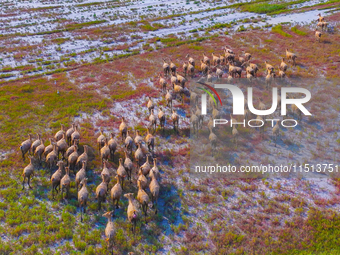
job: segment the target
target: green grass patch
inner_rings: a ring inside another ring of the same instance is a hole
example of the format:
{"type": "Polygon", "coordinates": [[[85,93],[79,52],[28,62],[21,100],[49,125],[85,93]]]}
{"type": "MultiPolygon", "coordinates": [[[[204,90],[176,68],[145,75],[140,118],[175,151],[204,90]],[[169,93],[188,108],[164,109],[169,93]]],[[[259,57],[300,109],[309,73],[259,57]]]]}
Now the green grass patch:
{"type": "Polygon", "coordinates": [[[65,42],[70,40],[70,38],[54,38],[56,39],[53,39],[50,41],[58,44],[61,44],[65,42]]]}
{"type": "Polygon", "coordinates": [[[241,25],[237,30],[237,32],[241,32],[246,31],[246,27],[245,29],[244,25],[241,25]]]}
{"type": "Polygon", "coordinates": [[[159,42],[166,43],[173,42],[179,40],[176,38],[164,38],[159,40],[161,41],[159,42]]]}
{"type": "Polygon", "coordinates": [[[198,51],[199,50],[203,50],[203,46],[197,45],[189,45],[188,47],[189,49],[193,49],[198,51]]]}
{"type": "Polygon", "coordinates": [[[282,25],[277,25],[273,27],[272,26],[272,31],[281,35],[285,37],[291,37],[293,36],[289,34],[282,30],[282,25]]]}
{"type": "Polygon", "coordinates": [[[64,7],[61,5],[57,5],[59,6],[48,6],[33,8],[26,10],[29,12],[44,11],[54,9],[60,8],[64,7]]]}
{"type": "Polygon", "coordinates": [[[80,7],[88,7],[96,5],[100,5],[111,4],[115,2],[118,2],[118,0],[112,0],[114,1],[102,2],[95,2],[80,4],[75,5],[75,6],[80,7]]]}
{"type": "Polygon", "coordinates": [[[222,23],[224,24],[220,23],[218,24],[216,24],[212,26],[211,25],[211,29],[216,29],[229,28],[233,26],[229,23],[222,23]]]}
{"type": "Polygon", "coordinates": [[[298,30],[296,26],[295,26],[291,28],[291,31],[295,33],[296,34],[304,36],[305,36],[309,33],[303,32],[305,31],[298,30]]]}
{"type": "Polygon", "coordinates": [[[254,3],[256,4],[245,5],[240,8],[244,11],[245,11],[257,13],[262,14],[266,14],[279,11],[285,9],[287,5],[283,4],[278,4],[260,3],[254,3]]]}
{"type": "Polygon", "coordinates": [[[337,3],[339,3],[340,1],[340,0],[329,0],[329,1],[316,4],[317,5],[313,5],[313,7],[316,6],[320,6],[328,4],[337,3]]]}
{"type": "Polygon", "coordinates": [[[96,21],[84,22],[84,23],[68,24],[66,25],[65,28],[66,31],[70,31],[83,28],[83,27],[90,26],[98,24],[101,24],[107,22],[106,20],[94,20],[96,21]]]}
{"type": "Polygon", "coordinates": [[[303,3],[309,1],[307,0],[300,0],[288,2],[276,3],[267,3],[270,1],[266,0],[258,0],[251,3],[250,4],[246,2],[242,3],[234,4],[230,7],[240,8],[243,11],[253,12],[255,13],[272,15],[287,12],[294,10],[295,9],[288,9],[288,6],[292,6],[291,5],[303,3]]]}
{"type": "Polygon", "coordinates": [[[155,23],[151,25],[149,22],[145,21],[144,21],[142,26],[141,27],[142,30],[147,31],[155,31],[159,29],[164,27],[164,25],[160,23],[155,23]]]}

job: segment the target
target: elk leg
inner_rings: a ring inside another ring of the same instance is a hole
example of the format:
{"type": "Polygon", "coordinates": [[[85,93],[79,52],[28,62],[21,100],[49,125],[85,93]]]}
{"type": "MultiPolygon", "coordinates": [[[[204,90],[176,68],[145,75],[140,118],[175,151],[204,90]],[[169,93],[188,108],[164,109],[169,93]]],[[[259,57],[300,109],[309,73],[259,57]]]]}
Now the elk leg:
{"type": "Polygon", "coordinates": [[[30,185],[30,179],[31,177],[29,175],[28,180],[28,185],[31,190],[32,188],[30,185]]]}
{"type": "Polygon", "coordinates": [[[23,186],[22,190],[24,190],[25,177],[24,175],[23,180],[22,184],[23,186]]]}

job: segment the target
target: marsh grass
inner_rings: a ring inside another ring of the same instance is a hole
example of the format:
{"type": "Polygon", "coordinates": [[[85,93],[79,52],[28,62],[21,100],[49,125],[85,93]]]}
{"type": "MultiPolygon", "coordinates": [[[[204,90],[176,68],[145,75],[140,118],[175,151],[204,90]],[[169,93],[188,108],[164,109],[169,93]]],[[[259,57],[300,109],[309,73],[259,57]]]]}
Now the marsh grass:
{"type": "Polygon", "coordinates": [[[294,10],[295,9],[292,9],[286,8],[292,5],[304,3],[305,2],[309,0],[299,0],[287,2],[277,3],[268,3],[269,1],[264,0],[260,0],[258,1],[253,1],[256,3],[244,3],[236,4],[235,7],[240,7],[242,11],[254,12],[255,13],[272,15],[287,12],[294,10]]]}
{"type": "Polygon", "coordinates": [[[161,28],[162,28],[166,27],[162,24],[160,23],[155,23],[151,24],[147,21],[143,21],[143,23],[142,21],[143,25],[141,25],[141,29],[145,31],[155,31],[161,28]]]}
{"type": "Polygon", "coordinates": [[[309,33],[300,30],[295,26],[291,28],[291,31],[298,35],[305,36],[309,33]]]}
{"type": "Polygon", "coordinates": [[[256,4],[251,4],[242,6],[241,9],[244,11],[253,12],[255,13],[266,14],[279,11],[284,9],[286,8],[285,4],[278,4],[260,3],[254,3],[256,4]]]}
{"type": "Polygon", "coordinates": [[[292,35],[284,31],[283,32],[282,25],[277,25],[273,27],[272,26],[272,31],[285,37],[292,37],[292,35]]]}

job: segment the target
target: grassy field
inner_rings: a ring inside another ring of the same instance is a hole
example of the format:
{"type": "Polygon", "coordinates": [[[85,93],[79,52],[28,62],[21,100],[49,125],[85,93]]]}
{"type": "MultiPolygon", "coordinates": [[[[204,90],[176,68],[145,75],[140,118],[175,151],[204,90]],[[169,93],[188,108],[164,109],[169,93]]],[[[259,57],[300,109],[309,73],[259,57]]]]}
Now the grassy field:
{"type": "MultiPolygon", "coordinates": [[[[200,254],[339,254],[340,200],[340,179],[325,178],[319,183],[299,177],[283,179],[251,179],[205,178],[189,174],[190,99],[186,97],[184,104],[174,100],[174,107],[181,116],[179,136],[173,132],[169,119],[170,113],[158,82],[158,76],[162,71],[162,59],[171,57],[180,70],[188,52],[198,62],[202,54],[223,53],[222,48],[227,45],[240,55],[246,52],[252,53],[252,61],[260,66],[259,80],[265,76],[265,60],[278,67],[287,47],[298,55],[298,64],[295,68],[290,65],[286,75],[292,79],[322,79],[328,81],[320,87],[313,86],[312,119],[304,118],[302,130],[287,131],[276,155],[278,161],[302,161],[311,159],[297,156],[304,148],[299,146],[299,136],[308,139],[312,160],[332,160],[339,152],[339,110],[340,17],[339,12],[326,17],[334,29],[334,33],[324,33],[321,43],[316,42],[314,36],[315,23],[303,26],[287,24],[274,25],[271,29],[248,27],[242,32],[233,32],[233,22],[191,32],[190,38],[183,37],[179,34],[167,37],[157,36],[141,41],[145,50],[131,50],[105,57],[105,52],[92,62],[83,63],[70,52],[63,54],[63,60],[37,59],[39,48],[16,45],[0,50],[21,55],[32,54],[32,65],[10,66],[7,73],[25,72],[41,66],[43,70],[36,77],[28,75],[18,76],[16,80],[4,80],[0,86],[0,134],[2,138],[0,153],[0,254],[108,254],[104,233],[107,220],[101,215],[107,210],[113,210],[109,197],[99,212],[94,190],[101,181],[100,176],[101,168],[96,141],[100,127],[108,134],[112,131],[117,134],[121,116],[125,117],[131,130],[139,129],[144,136],[148,122],[147,96],[151,96],[158,107],[164,106],[167,120],[165,133],[157,127],[155,152],[161,171],[161,189],[158,215],[151,208],[146,219],[137,224],[137,232],[133,234],[126,216],[128,201],[122,197],[114,219],[116,229],[114,254],[200,254]],[[69,200],[63,200],[59,194],[53,199],[50,190],[49,171],[37,164],[31,190],[21,190],[22,171],[29,161],[22,162],[19,146],[29,135],[41,133],[46,142],[64,123],[68,128],[72,122],[80,123],[81,131],[81,152],[84,144],[90,146],[91,159],[87,175],[90,200],[84,222],[80,222],[77,194],[73,175],[69,200]],[[327,149],[327,145],[338,144],[331,155],[327,149]],[[328,128],[317,128],[322,121],[328,128]],[[69,66],[59,65],[67,62],[69,66]]],[[[240,161],[266,162],[270,143],[270,130],[266,130],[263,139],[255,132],[244,129],[237,148],[230,147],[230,154],[236,153],[240,161]]],[[[117,34],[121,33],[120,26],[86,28],[89,21],[71,25],[66,25],[64,29],[83,32],[76,35],[86,40],[110,40],[117,34]]],[[[238,6],[243,10],[258,13],[269,13],[286,8],[286,4],[272,5],[264,1],[245,6],[238,6]]],[[[135,40],[140,40],[138,30],[155,31],[162,28],[146,18],[142,26],[131,22],[126,28],[136,35],[135,40]]],[[[135,171],[132,184],[128,183],[123,193],[137,193],[135,171]]],[[[118,158],[123,157],[123,146],[118,135],[119,148],[112,166],[118,168],[118,158]]],[[[68,41],[50,37],[54,30],[49,34],[45,34],[47,43],[62,44],[68,41]]],[[[14,40],[14,36],[6,35],[1,39],[4,43],[14,40]]],[[[81,9],[101,5],[79,3],[81,9]]],[[[129,49],[130,45],[123,40],[120,49],[129,49]]],[[[262,88],[256,95],[265,97],[268,93],[262,88]]],[[[107,51],[118,50],[116,45],[109,45],[107,51]]],[[[107,5],[116,5],[115,0],[107,5]]],[[[228,132],[225,137],[232,138],[228,132]]]]}

